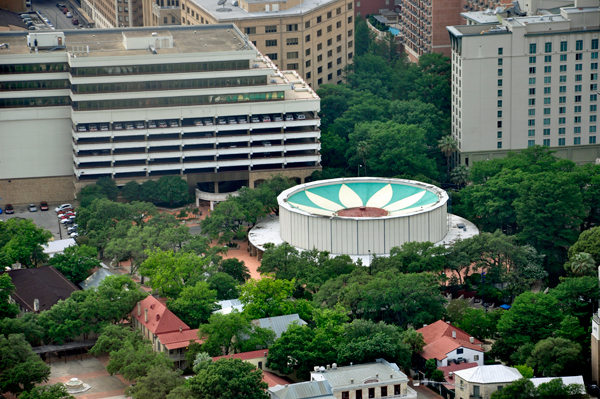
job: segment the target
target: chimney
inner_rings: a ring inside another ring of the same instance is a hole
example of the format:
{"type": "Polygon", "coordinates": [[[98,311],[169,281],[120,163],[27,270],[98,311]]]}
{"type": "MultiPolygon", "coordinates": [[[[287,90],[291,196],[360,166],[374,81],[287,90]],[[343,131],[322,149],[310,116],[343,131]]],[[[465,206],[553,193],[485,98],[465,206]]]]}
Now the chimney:
{"type": "Polygon", "coordinates": [[[469,337],[469,341],[472,345],[474,342],[474,337],[469,337]]]}
{"type": "Polygon", "coordinates": [[[425,327],[429,324],[423,324],[423,327],[425,327]]]}
{"type": "Polygon", "coordinates": [[[351,362],[350,365],[351,368],[353,366],[353,362],[351,362]]]}
{"type": "Polygon", "coordinates": [[[377,374],[374,376],[377,378],[379,378],[379,375],[377,374]]]}
{"type": "Polygon", "coordinates": [[[352,384],[354,384],[354,379],[351,379],[350,382],[352,384]]]}
{"type": "Polygon", "coordinates": [[[148,320],[148,309],[146,309],[148,308],[144,309],[145,315],[145,321],[147,324],[148,320]]]}
{"type": "Polygon", "coordinates": [[[264,352],[264,353],[265,358],[268,354],[267,352],[264,352]]]}
{"type": "Polygon", "coordinates": [[[182,326],[180,326],[179,329],[180,332],[182,332],[182,326]]]}
{"type": "Polygon", "coordinates": [[[452,331],[452,338],[456,339],[456,331],[452,331]]]}
{"type": "Polygon", "coordinates": [[[337,364],[336,363],[332,363],[332,369],[335,369],[333,370],[337,369],[337,364]]]}
{"type": "Polygon", "coordinates": [[[141,302],[138,302],[137,307],[137,314],[139,318],[141,315],[141,302]]]}
{"type": "Polygon", "coordinates": [[[450,325],[452,323],[450,321],[446,321],[446,323],[450,325]]]}
{"type": "Polygon", "coordinates": [[[34,311],[37,312],[41,309],[38,308],[40,308],[39,303],[39,299],[35,298],[37,299],[34,299],[33,303],[34,311]]]}
{"type": "Polygon", "coordinates": [[[393,379],[393,374],[390,374],[390,379],[393,379]]]}
{"type": "Polygon", "coordinates": [[[326,369],[329,370],[331,369],[331,365],[327,364],[326,369]]]}

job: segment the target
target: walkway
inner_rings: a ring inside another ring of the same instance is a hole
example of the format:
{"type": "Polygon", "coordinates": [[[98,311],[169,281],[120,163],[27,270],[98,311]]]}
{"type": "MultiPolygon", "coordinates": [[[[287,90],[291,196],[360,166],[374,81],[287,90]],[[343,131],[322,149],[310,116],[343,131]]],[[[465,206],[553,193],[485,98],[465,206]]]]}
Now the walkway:
{"type": "Polygon", "coordinates": [[[422,385],[418,386],[414,386],[412,381],[409,381],[409,386],[413,388],[417,393],[417,398],[420,399],[444,399],[443,397],[437,394],[428,388],[422,385]]]}

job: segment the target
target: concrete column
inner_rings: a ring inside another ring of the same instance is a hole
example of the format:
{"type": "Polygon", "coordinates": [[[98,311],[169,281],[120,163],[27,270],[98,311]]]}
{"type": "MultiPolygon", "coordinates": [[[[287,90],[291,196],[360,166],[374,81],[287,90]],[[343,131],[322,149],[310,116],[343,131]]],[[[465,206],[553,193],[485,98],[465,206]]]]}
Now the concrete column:
{"type": "Polygon", "coordinates": [[[214,201],[210,201],[210,211],[214,211],[214,201]]]}

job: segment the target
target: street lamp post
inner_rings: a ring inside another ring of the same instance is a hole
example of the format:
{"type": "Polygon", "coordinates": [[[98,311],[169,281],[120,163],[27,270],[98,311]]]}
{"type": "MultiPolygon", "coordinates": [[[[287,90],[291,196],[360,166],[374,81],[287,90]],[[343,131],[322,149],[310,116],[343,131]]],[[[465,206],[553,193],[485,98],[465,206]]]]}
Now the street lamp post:
{"type": "Polygon", "coordinates": [[[359,165],[357,168],[357,177],[359,177],[360,173],[360,168],[364,165],[359,165]]]}

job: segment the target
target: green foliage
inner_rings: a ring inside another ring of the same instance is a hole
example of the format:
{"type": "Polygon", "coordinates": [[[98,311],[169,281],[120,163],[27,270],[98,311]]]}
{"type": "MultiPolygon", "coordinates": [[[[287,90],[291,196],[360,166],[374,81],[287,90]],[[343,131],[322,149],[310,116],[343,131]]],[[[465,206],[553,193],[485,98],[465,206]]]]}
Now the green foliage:
{"type": "Polygon", "coordinates": [[[215,313],[210,316],[207,324],[203,324],[199,326],[199,336],[204,342],[201,349],[213,356],[218,356],[260,349],[268,348],[275,341],[275,333],[271,330],[266,329],[253,325],[248,317],[244,314],[235,311],[226,315],[215,313]]]}
{"type": "Polygon", "coordinates": [[[169,367],[165,367],[163,364],[159,364],[149,369],[147,375],[138,378],[135,385],[126,389],[126,394],[131,396],[135,399],[166,399],[168,394],[174,389],[183,385],[184,380],[180,379],[182,372],[181,370],[173,370],[169,367]]]}
{"type": "Polygon", "coordinates": [[[408,329],[402,332],[402,342],[409,347],[412,355],[415,355],[423,351],[423,349],[426,344],[423,337],[422,333],[418,332],[412,328],[408,328],[408,329]]]}
{"type": "Polygon", "coordinates": [[[155,195],[155,200],[158,202],[169,203],[171,207],[176,203],[187,203],[189,199],[189,190],[187,181],[179,176],[166,175],[160,177],[158,180],[155,195]]]}
{"type": "Polygon", "coordinates": [[[121,194],[123,198],[130,202],[136,201],[140,201],[141,191],[141,186],[137,181],[133,180],[128,182],[123,186],[121,190],[121,194]]]}
{"type": "Polygon", "coordinates": [[[45,364],[32,350],[30,345],[22,334],[13,334],[6,336],[0,334],[0,392],[10,392],[14,394],[18,394],[24,391],[31,391],[37,383],[47,382],[50,375],[50,367],[45,364]]]}
{"type": "Polygon", "coordinates": [[[366,336],[360,337],[346,344],[340,346],[338,350],[338,362],[344,366],[352,362],[358,364],[373,362],[379,358],[384,358],[389,361],[396,362],[406,369],[410,368],[411,351],[409,346],[400,341],[396,341],[391,337],[381,332],[371,336],[366,336]]]}
{"type": "Polygon", "coordinates": [[[56,254],[49,260],[49,264],[53,266],[73,283],[78,284],[89,276],[91,270],[97,267],[100,267],[100,262],[97,257],[98,251],[93,247],[86,245],[81,245],[79,246],[75,246],[67,247],[62,254],[56,254]]]}
{"type": "Polygon", "coordinates": [[[168,302],[168,308],[187,325],[194,328],[207,321],[213,311],[217,310],[216,302],[217,298],[217,294],[215,290],[211,290],[208,283],[204,282],[199,282],[194,286],[186,286],[182,290],[177,298],[168,302]]]}
{"type": "Polygon", "coordinates": [[[536,398],[543,399],[584,399],[590,397],[585,392],[585,388],[583,385],[573,384],[565,385],[561,379],[554,379],[546,383],[540,384],[537,388],[537,394],[536,398]]]}
{"type": "Polygon", "coordinates": [[[118,351],[124,347],[125,343],[129,343],[135,348],[137,348],[144,344],[143,341],[144,338],[138,330],[133,330],[130,328],[119,325],[110,324],[104,327],[94,346],[89,351],[89,353],[95,356],[103,354],[109,354],[114,351],[118,351]]]}
{"type": "Polygon", "coordinates": [[[590,253],[580,252],[570,257],[568,262],[564,266],[567,271],[576,276],[589,275],[593,276],[597,274],[596,262],[590,253]]]}
{"type": "Polygon", "coordinates": [[[193,369],[195,373],[198,373],[200,369],[206,365],[206,363],[208,363],[212,362],[212,358],[208,353],[204,352],[199,352],[196,356],[193,363],[193,369]]]}
{"type": "MultiPolygon", "coordinates": [[[[17,305],[9,302],[9,298],[14,291],[15,287],[10,277],[7,273],[3,273],[5,274],[0,274],[0,320],[6,318],[12,318],[16,317],[19,313],[19,309],[17,305]]],[[[2,329],[0,329],[0,333],[2,333],[2,329]]]]}
{"type": "Polygon", "coordinates": [[[243,224],[245,216],[238,202],[229,200],[218,204],[214,211],[201,222],[202,231],[212,239],[216,239],[219,243],[224,244],[231,243],[235,238],[240,239],[245,237],[245,232],[243,228],[243,224]]]}
{"type": "Polygon", "coordinates": [[[560,284],[550,291],[550,295],[557,299],[560,310],[565,314],[577,317],[582,326],[586,329],[591,326],[590,316],[594,311],[594,305],[600,298],[600,292],[598,289],[598,281],[597,277],[586,276],[575,278],[560,278],[560,284]]]}
{"type": "Polygon", "coordinates": [[[139,198],[141,201],[152,202],[158,201],[158,185],[157,181],[153,180],[148,180],[141,184],[139,198]]]}
{"type": "Polygon", "coordinates": [[[491,393],[491,399],[530,399],[534,397],[536,393],[536,389],[533,383],[529,379],[525,378],[522,378],[507,385],[501,390],[491,393]]]}
{"type": "Polygon", "coordinates": [[[527,360],[527,365],[533,368],[544,376],[557,376],[566,374],[570,375],[572,368],[580,359],[581,345],[563,338],[557,337],[555,338],[551,337],[546,339],[539,341],[532,350],[531,355],[527,360]]]}
{"type": "Polygon", "coordinates": [[[262,381],[262,371],[258,370],[253,364],[237,359],[221,359],[216,362],[208,364],[199,371],[198,374],[187,381],[186,385],[192,393],[194,398],[235,399],[241,398],[252,399],[268,399],[269,395],[266,392],[268,385],[262,381]]]}
{"type": "Polygon", "coordinates": [[[118,374],[122,375],[124,379],[131,381],[135,381],[140,378],[145,376],[155,367],[171,370],[173,369],[173,362],[168,358],[164,352],[155,352],[152,347],[149,341],[144,340],[142,345],[134,346],[130,341],[126,341],[122,348],[110,353],[110,358],[106,368],[111,375],[118,374]]]}
{"type": "Polygon", "coordinates": [[[218,301],[223,300],[234,299],[238,298],[239,294],[238,282],[232,277],[228,274],[219,272],[208,277],[206,281],[209,285],[210,289],[216,291],[216,297],[218,301]]]}
{"type": "Polygon", "coordinates": [[[490,338],[495,338],[497,333],[497,326],[498,322],[505,311],[501,309],[492,310],[487,312],[482,309],[477,309],[470,307],[469,302],[462,299],[456,299],[451,301],[446,310],[452,324],[478,339],[482,340],[490,338]]]}
{"type": "Polygon", "coordinates": [[[517,369],[524,378],[533,378],[534,374],[533,368],[526,365],[515,365],[514,367],[517,369]]]}
{"type": "Polygon", "coordinates": [[[68,392],[65,385],[62,383],[57,383],[53,385],[37,386],[27,392],[23,392],[19,397],[19,399],[75,399],[75,397],[71,396],[68,392]]]}
{"type": "Polygon", "coordinates": [[[295,281],[279,280],[267,275],[259,280],[252,279],[240,287],[240,295],[239,299],[244,306],[244,312],[250,319],[257,319],[292,314],[294,309],[294,304],[290,300],[294,287],[295,281]]]}
{"type": "Polygon", "coordinates": [[[395,247],[391,249],[389,257],[374,257],[371,264],[372,272],[384,271],[390,269],[395,269],[401,273],[439,272],[441,272],[446,265],[447,261],[445,256],[449,250],[442,246],[436,246],[430,242],[408,242],[399,247],[395,247]]]}
{"type": "Polygon", "coordinates": [[[110,177],[103,176],[98,179],[95,184],[96,186],[100,187],[102,194],[106,195],[106,197],[112,201],[116,201],[119,193],[119,190],[117,186],[115,181],[110,177]]]}
{"type": "Polygon", "coordinates": [[[39,346],[42,342],[45,332],[43,328],[38,321],[38,314],[31,312],[27,312],[20,317],[14,319],[6,317],[0,320],[0,335],[23,334],[27,342],[28,342],[33,346],[39,346]]]}
{"type": "Polygon", "coordinates": [[[570,259],[579,253],[586,253],[590,254],[592,258],[596,261],[596,266],[600,265],[600,227],[593,227],[593,228],[583,231],[576,242],[569,248],[568,253],[570,259]]]}
{"type": "Polygon", "coordinates": [[[221,273],[222,272],[226,273],[232,277],[240,283],[244,283],[251,277],[250,272],[248,268],[243,261],[241,261],[236,258],[229,258],[231,259],[226,259],[221,262],[218,269],[221,273]]]}
{"type": "Polygon", "coordinates": [[[47,258],[43,246],[47,244],[52,237],[52,233],[42,228],[36,226],[31,219],[12,218],[0,223],[0,258],[4,266],[9,266],[19,261],[24,267],[33,267],[40,266],[47,258]]]}
{"type": "Polygon", "coordinates": [[[426,363],[425,364],[425,374],[426,378],[431,378],[433,374],[437,369],[437,364],[436,359],[427,359],[426,363]]]}

